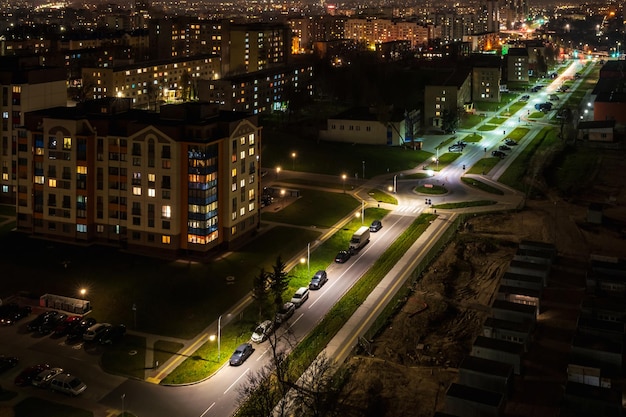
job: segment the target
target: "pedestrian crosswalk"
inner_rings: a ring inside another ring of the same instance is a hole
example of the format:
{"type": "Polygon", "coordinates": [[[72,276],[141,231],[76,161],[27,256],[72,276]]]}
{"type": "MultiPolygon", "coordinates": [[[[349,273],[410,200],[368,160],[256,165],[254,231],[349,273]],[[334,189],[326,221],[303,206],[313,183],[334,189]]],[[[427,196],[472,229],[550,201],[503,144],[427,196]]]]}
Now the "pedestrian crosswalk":
{"type": "Polygon", "coordinates": [[[408,205],[400,205],[393,211],[397,213],[413,214],[417,214],[421,213],[424,209],[424,205],[416,204],[412,204],[408,205]]]}

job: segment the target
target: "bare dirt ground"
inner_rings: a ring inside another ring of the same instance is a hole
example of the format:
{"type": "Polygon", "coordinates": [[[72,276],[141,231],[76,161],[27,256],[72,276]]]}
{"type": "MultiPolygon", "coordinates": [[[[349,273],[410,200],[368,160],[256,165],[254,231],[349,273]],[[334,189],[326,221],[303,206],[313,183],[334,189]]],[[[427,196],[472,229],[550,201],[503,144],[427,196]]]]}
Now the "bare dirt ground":
{"type": "Polygon", "coordinates": [[[517,244],[523,239],[555,243],[559,254],[550,283],[544,294],[546,311],[540,315],[536,341],[525,359],[526,376],[516,383],[516,393],[507,404],[507,416],[541,416],[558,415],[560,388],[566,377],[563,372],[570,340],[574,331],[578,305],[584,294],[583,275],[590,253],[626,258],[624,238],[626,234],[626,179],[611,177],[611,173],[623,172],[623,158],[610,158],[613,165],[597,175],[596,186],[574,200],[564,201],[551,195],[541,200],[529,201],[524,211],[474,217],[416,284],[414,292],[402,309],[371,344],[371,356],[362,351],[348,362],[355,370],[348,389],[349,401],[363,410],[363,415],[380,417],[405,416],[432,416],[435,411],[443,411],[446,390],[457,378],[457,367],[470,350],[476,336],[480,334],[502,276],[517,249],[517,244]],[[609,203],[604,225],[591,225],[586,222],[589,202],[609,203]],[[534,402],[528,404],[528,397],[534,397],[534,402]]]}

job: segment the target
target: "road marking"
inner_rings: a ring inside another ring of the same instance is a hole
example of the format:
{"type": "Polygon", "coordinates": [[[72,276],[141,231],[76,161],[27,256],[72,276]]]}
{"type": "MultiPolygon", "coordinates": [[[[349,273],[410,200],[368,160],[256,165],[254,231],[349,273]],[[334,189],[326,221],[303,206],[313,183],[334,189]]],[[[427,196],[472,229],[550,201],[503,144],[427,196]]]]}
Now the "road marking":
{"type": "Polygon", "coordinates": [[[245,372],[230,385],[223,394],[225,395],[229,390],[235,386],[242,377],[245,376],[250,369],[251,368],[247,368],[245,372]]]}
{"type": "Polygon", "coordinates": [[[290,330],[295,324],[296,323],[303,317],[303,313],[301,313],[299,317],[298,315],[298,318],[291,323],[287,330],[290,330]]]}
{"type": "Polygon", "coordinates": [[[262,359],[264,355],[268,352],[270,348],[268,348],[264,350],[262,354],[256,359],[257,363],[260,359],[262,359]]]}
{"type": "Polygon", "coordinates": [[[216,403],[214,402],[199,416],[202,417],[207,413],[207,412],[211,410],[216,403]]]}

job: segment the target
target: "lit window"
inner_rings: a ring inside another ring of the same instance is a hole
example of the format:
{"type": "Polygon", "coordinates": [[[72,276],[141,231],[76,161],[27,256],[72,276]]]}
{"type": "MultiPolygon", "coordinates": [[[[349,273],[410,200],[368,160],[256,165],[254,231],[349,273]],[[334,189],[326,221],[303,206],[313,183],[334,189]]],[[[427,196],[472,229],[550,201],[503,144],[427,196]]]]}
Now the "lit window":
{"type": "Polygon", "coordinates": [[[245,187],[246,181],[247,180],[243,179],[240,181],[240,185],[242,188],[245,187]]]}
{"type": "Polygon", "coordinates": [[[249,146],[250,145],[254,145],[255,141],[255,136],[254,134],[250,134],[248,137],[249,146]]]}
{"type": "Polygon", "coordinates": [[[151,182],[155,182],[156,178],[156,175],[154,174],[148,174],[148,181],[151,182]]]}
{"type": "Polygon", "coordinates": [[[240,138],[240,143],[241,145],[245,145],[246,144],[246,140],[245,136],[240,138]]]}
{"type": "Polygon", "coordinates": [[[171,218],[171,206],[167,205],[163,206],[162,207],[162,217],[165,218],[171,218]]]}
{"type": "Polygon", "coordinates": [[[237,169],[235,168],[233,168],[231,172],[231,176],[234,177],[237,175],[237,169]]]}
{"type": "Polygon", "coordinates": [[[237,230],[236,226],[232,226],[231,229],[231,234],[234,235],[236,234],[236,230],[237,230]]]}
{"type": "Polygon", "coordinates": [[[240,159],[245,159],[246,155],[245,149],[244,151],[243,149],[240,153],[240,159]]]}
{"type": "Polygon", "coordinates": [[[165,235],[163,235],[162,238],[162,243],[165,244],[170,244],[171,242],[171,236],[165,235]]]}
{"type": "MultiPolygon", "coordinates": [[[[35,178],[34,180],[36,184],[44,184],[44,176],[35,176],[35,178]]],[[[5,179],[9,180],[8,179],[8,174],[5,174],[3,174],[3,179],[5,179]],[[6,178],[5,177],[5,175],[6,175],[6,178]]]]}
{"type": "Polygon", "coordinates": [[[80,174],[87,174],[87,167],[85,166],[77,166],[77,173],[80,174]]]}
{"type": "MultiPolygon", "coordinates": [[[[41,184],[43,183],[43,178],[42,176],[40,177],[36,177],[35,183],[41,184]],[[37,182],[37,178],[41,178],[41,180],[42,182],[37,182]]],[[[2,179],[4,180],[8,180],[9,178],[9,174],[7,173],[3,173],[2,175],[2,179]]]]}
{"type": "Polygon", "coordinates": [[[245,214],[245,207],[241,207],[240,210],[240,216],[244,216],[245,214]]]}
{"type": "Polygon", "coordinates": [[[133,195],[140,196],[142,194],[142,190],[141,187],[133,187],[133,195]]]}
{"type": "Polygon", "coordinates": [[[248,155],[252,156],[252,154],[253,156],[255,152],[255,148],[252,147],[248,149],[248,155]]]}
{"type": "Polygon", "coordinates": [[[71,150],[72,144],[72,139],[69,137],[64,137],[63,142],[63,149],[66,150],[71,150]]]}
{"type": "Polygon", "coordinates": [[[253,203],[255,202],[250,202],[249,204],[248,211],[254,211],[255,204],[253,203]]]}
{"type": "Polygon", "coordinates": [[[231,191],[236,191],[237,189],[237,183],[235,182],[233,182],[231,186],[231,191]]]}
{"type": "Polygon", "coordinates": [[[57,184],[57,183],[56,179],[49,179],[49,181],[48,186],[52,188],[56,188],[57,184]]]}
{"type": "Polygon", "coordinates": [[[148,196],[150,197],[154,197],[156,196],[156,192],[155,189],[151,188],[149,188],[148,191],[148,196]]]}
{"type": "Polygon", "coordinates": [[[87,225],[81,224],[77,224],[76,227],[77,232],[84,233],[88,232],[87,231],[87,225]]]}

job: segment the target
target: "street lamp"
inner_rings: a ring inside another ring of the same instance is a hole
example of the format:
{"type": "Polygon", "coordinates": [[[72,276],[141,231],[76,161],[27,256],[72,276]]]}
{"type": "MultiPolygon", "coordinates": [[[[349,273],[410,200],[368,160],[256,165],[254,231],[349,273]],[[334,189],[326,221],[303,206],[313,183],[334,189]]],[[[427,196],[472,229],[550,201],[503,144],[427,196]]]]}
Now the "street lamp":
{"type": "Polygon", "coordinates": [[[362,226],[364,223],[364,200],[362,200],[361,212],[359,214],[357,211],[356,215],[358,219],[359,216],[361,218],[362,226]]]}
{"type": "Polygon", "coordinates": [[[82,299],[85,299],[86,292],[87,292],[86,288],[81,288],[80,290],[80,294],[82,299]]]}
{"type": "Polygon", "coordinates": [[[397,175],[394,175],[393,180],[393,193],[395,194],[397,191],[397,175]]]}
{"type": "Polygon", "coordinates": [[[292,170],[295,170],[295,160],[297,155],[296,152],[292,152],[291,156],[292,158],[292,170]]]}
{"type": "Polygon", "coordinates": [[[436,157],[432,157],[432,160],[435,164],[436,162],[436,171],[438,171],[438,167],[439,159],[436,157]]]}
{"type": "Polygon", "coordinates": [[[363,159],[362,164],[362,178],[365,179],[365,162],[363,159]]]}
{"type": "Polygon", "coordinates": [[[280,167],[276,167],[276,178],[278,181],[280,171],[281,169],[280,167]]]}
{"type": "Polygon", "coordinates": [[[346,174],[342,174],[343,187],[343,191],[344,195],[346,191],[345,188],[345,183],[347,176],[346,174]]]}

